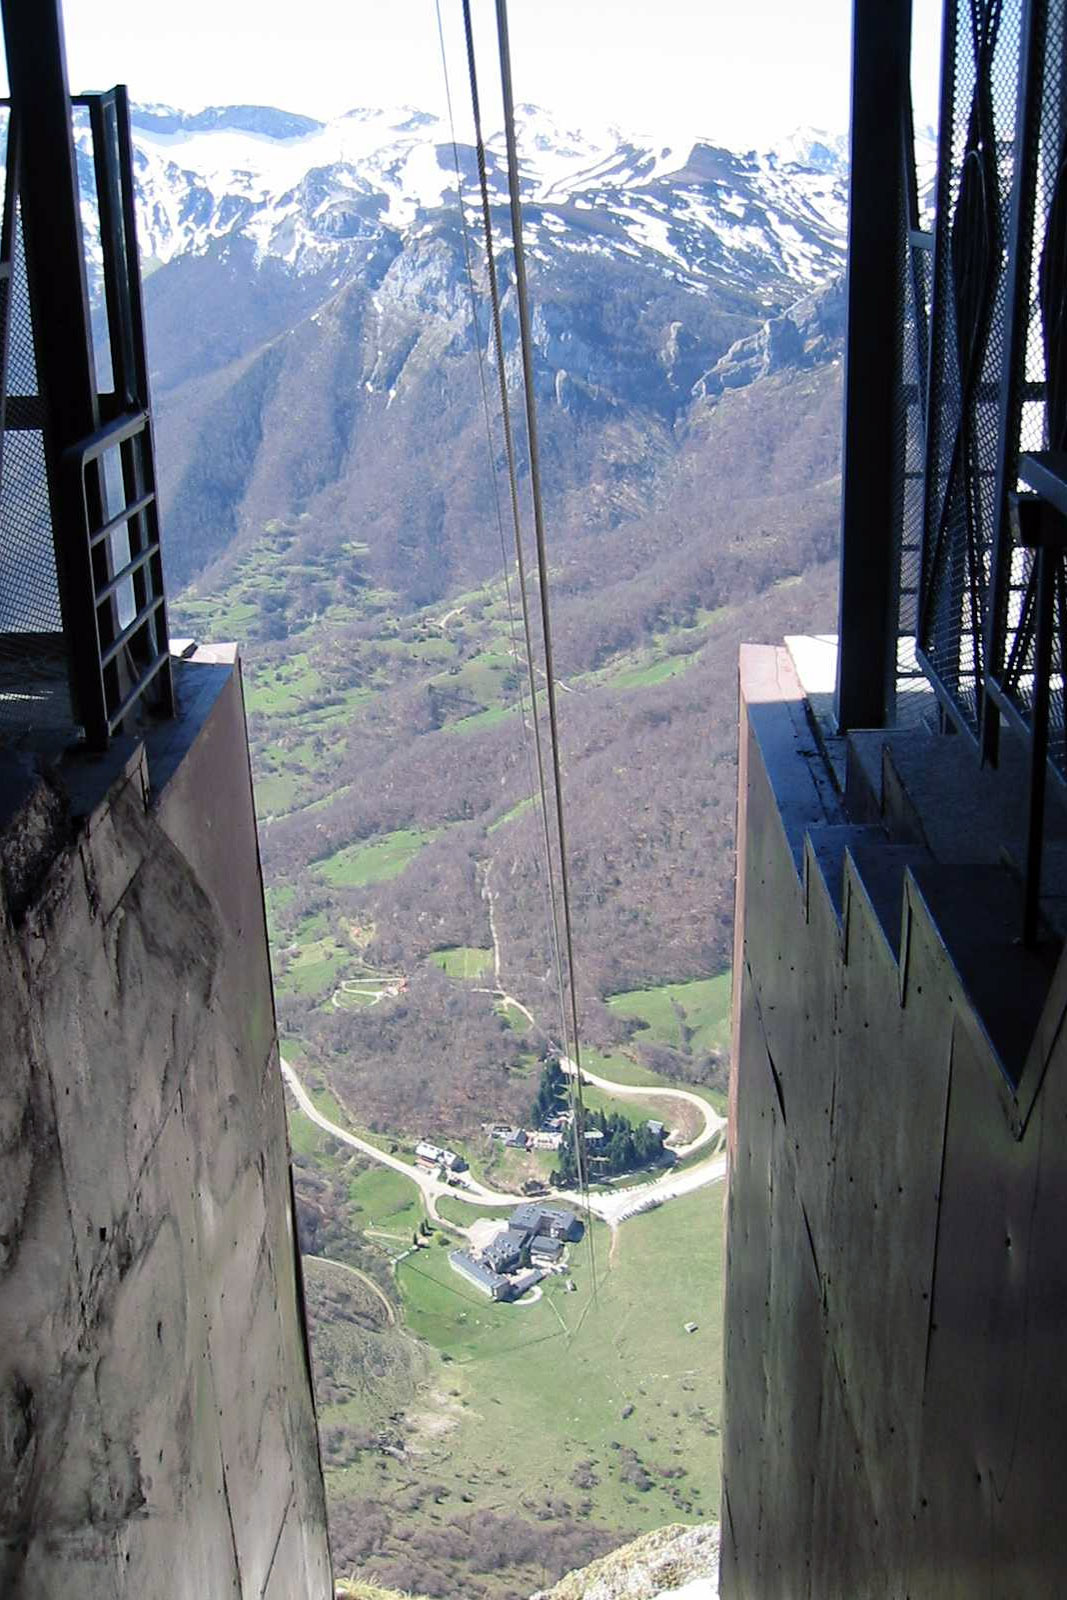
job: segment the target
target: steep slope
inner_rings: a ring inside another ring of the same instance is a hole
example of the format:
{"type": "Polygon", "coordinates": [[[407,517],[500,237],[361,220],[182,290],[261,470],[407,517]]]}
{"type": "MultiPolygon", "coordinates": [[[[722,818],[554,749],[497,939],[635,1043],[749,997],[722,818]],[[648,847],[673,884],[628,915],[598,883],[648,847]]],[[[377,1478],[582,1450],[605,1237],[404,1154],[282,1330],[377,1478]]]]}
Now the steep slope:
{"type": "MultiPolygon", "coordinates": [[[[529,744],[519,706],[523,675],[502,582],[495,574],[429,609],[414,607],[372,577],[372,552],[349,536],[341,552],[293,519],[250,546],[212,601],[185,600],[178,619],[194,632],[205,620],[248,639],[248,702],[260,797],[265,871],[273,886],[280,1015],[358,1098],[365,1123],[417,1133],[427,1118],[457,1138],[476,1131],[489,1096],[498,1115],[521,1116],[527,1091],[520,1076],[478,1089],[479,1073],[516,1060],[522,1041],[504,1031],[484,999],[449,981],[427,960],[435,949],[490,946],[485,872],[495,893],[502,983],[549,1019],[554,1012],[537,813],[522,804],[532,792],[529,744]],[[333,991],[365,970],[405,973],[405,990],[367,1010],[331,1003],[333,991]],[[337,962],[308,970],[301,954],[340,932],[337,962]],[[396,871],[377,871],[375,850],[395,848],[405,841],[396,871]]],[[[582,1005],[589,1039],[606,1048],[628,1033],[599,1003],[609,993],[722,971],[730,960],[736,720],[734,677],[738,640],[832,626],[836,527],[838,368],[830,365],[809,373],[779,372],[706,403],[646,514],[573,532],[552,577],[582,1005]]],[[[700,1064],[688,1059],[673,1070],[691,1076],[700,1064]]]]}
{"type": "MultiPolygon", "coordinates": [[[[199,577],[178,615],[190,628],[221,611],[224,629],[252,642],[250,707],[264,818],[264,861],[275,883],[293,891],[275,919],[278,949],[315,944],[323,915],[372,931],[334,974],[345,983],[361,963],[411,977],[402,999],[363,1010],[327,1004],[306,976],[279,974],[282,1016],[360,1091],[367,1117],[414,1131],[431,1108],[444,1131],[462,1135],[476,1125],[485,1094],[467,1092],[471,1062],[514,1051],[486,1031],[486,1007],[424,965],[435,947],[486,948],[485,873],[492,871],[505,938],[501,977],[539,1007],[551,996],[536,813],[494,826],[532,792],[520,707],[522,670],[500,580],[501,438],[493,427],[490,472],[477,362],[488,324],[480,294],[472,311],[458,211],[431,208],[448,176],[426,118],[360,115],[275,136],[240,108],[208,128],[149,119],[144,195],[197,167],[206,195],[198,231],[161,233],[160,249],[185,247],[148,282],[152,341],[175,307],[189,325],[184,272],[207,292],[226,265],[227,294],[282,316],[271,285],[316,298],[328,269],[336,286],[314,309],[256,348],[165,389],[159,428],[171,574],[199,577]],[[378,220],[355,241],[382,271],[358,272],[354,241],[331,234],[338,183],[360,181],[380,197],[378,220]],[[348,870],[353,851],[408,835],[426,841],[411,869],[379,879],[348,870]],[[446,1020],[467,1029],[468,1050],[446,1053],[428,1086],[419,1065],[446,1020]],[[330,154],[349,163],[330,178],[293,175],[330,154]],[[247,192],[244,210],[223,204],[236,183],[247,192]]],[[[598,1045],[618,1043],[621,1028],[599,1003],[609,993],[720,971],[729,964],[736,640],[831,624],[837,510],[838,366],[843,317],[833,218],[841,183],[837,155],[824,140],[809,158],[737,156],[700,145],[679,164],[669,151],[568,137],[528,108],[524,118],[536,362],[576,897],[583,1013],[598,1045]],[[633,242],[639,207],[663,215],[674,244],[633,242]],[[605,229],[602,246],[588,251],[590,215],[605,229]],[[756,214],[776,245],[755,250],[756,214]],[[826,285],[802,293],[812,259],[826,285]]],[[[515,339],[514,297],[503,258],[505,339],[515,339]]],[[[516,1087],[503,1086],[498,1111],[519,1110],[516,1087]]]]}
{"type": "Polygon", "coordinates": [[[662,1528],[615,1551],[583,1570],[570,1573],[550,1590],[537,1593],[531,1600],[666,1600],[675,1593],[682,1600],[711,1600],[718,1595],[719,1551],[719,1531],[717,1523],[703,1526],[662,1528]]]}

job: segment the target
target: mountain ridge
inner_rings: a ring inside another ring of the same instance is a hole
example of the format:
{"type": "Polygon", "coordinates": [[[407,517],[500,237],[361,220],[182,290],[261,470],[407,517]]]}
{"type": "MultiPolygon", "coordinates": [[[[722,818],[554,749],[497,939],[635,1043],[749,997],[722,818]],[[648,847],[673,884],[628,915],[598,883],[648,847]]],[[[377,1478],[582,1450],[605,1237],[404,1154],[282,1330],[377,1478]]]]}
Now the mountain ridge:
{"type": "MultiPolygon", "coordinates": [[[[446,140],[439,120],[415,111],[359,111],[289,136],[293,121],[286,112],[269,137],[270,108],[214,108],[189,116],[158,107],[135,112],[135,165],[141,233],[148,269],[145,290],[171,572],[183,583],[279,514],[309,514],[314,529],[359,517],[384,528],[376,577],[427,601],[475,564],[481,577],[492,540],[475,357],[492,358],[472,149],[446,140]],[[408,480],[419,457],[439,456],[431,488],[405,505],[400,528],[396,491],[380,479],[408,480]],[[462,517],[468,532],[461,552],[448,526],[462,517]],[[458,207],[454,154],[459,163],[465,205],[458,207]],[[401,549],[419,551],[405,577],[401,549]],[[473,301],[465,263],[473,252],[473,301]]],[[[797,164],[797,150],[760,158],[701,143],[674,159],[668,147],[598,142],[561,128],[534,107],[519,112],[525,243],[534,307],[535,384],[544,408],[549,499],[610,521],[647,510],[661,469],[698,417],[724,390],[789,364],[802,368],[833,358],[841,342],[837,281],[843,257],[844,176],[797,164]],[[590,480],[604,483],[592,501],[583,491],[590,480]]],[[[498,138],[487,151],[509,381],[517,384],[517,329],[504,164],[498,138]]],[[[807,138],[825,167],[840,141],[807,138]]]]}
{"type": "MultiPolygon", "coordinates": [[[[209,107],[192,114],[165,105],[131,107],[142,251],[153,265],[208,247],[212,241],[246,236],[255,242],[258,263],[268,256],[308,269],[301,259],[326,239],[356,238],[377,226],[402,231],[456,198],[455,158],[459,158],[470,216],[476,209],[474,149],[462,140],[454,147],[443,119],[408,107],[393,112],[359,108],[325,122],[264,106],[209,107]]],[[[673,269],[688,272],[698,288],[708,271],[693,250],[693,235],[710,226],[731,251],[755,248],[771,253],[800,282],[815,283],[844,243],[845,166],[841,140],[813,131],[795,135],[780,152],[733,152],[705,135],[677,146],[611,129],[591,137],[562,129],[538,107],[521,107],[517,118],[524,200],[559,220],[561,207],[592,211],[587,223],[613,222],[637,249],[657,252],[673,269]]],[[[487,168],[494,207],[506,203],[503,136],[496,132],[487,141],[487,168]]],[[[530,249],[544,248],[542,217],[531,222],[530,249]]],[[[90,208],[84,220],[93,246],[95,225],[90,208]]],[[[587,225],[581,230],[587,247],[599,230],[587,225]]],[[[79,149],[85,157],[87,133],[78,130],[79,149]]]]}

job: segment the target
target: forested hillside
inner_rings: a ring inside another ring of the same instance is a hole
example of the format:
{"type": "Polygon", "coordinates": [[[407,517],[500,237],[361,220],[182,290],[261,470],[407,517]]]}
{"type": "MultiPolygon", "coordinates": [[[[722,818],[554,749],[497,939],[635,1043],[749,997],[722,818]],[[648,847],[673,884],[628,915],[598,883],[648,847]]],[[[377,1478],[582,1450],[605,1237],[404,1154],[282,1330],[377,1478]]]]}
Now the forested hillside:
{"type": "MultiPolygon", "coordinates": [[[[427,609],[407,610],[366,573],[366,559],[349,539],[340,561],[294,518],[265,533],[209,601],[186,600],[179,613],[194,632],[206,623],[245,635],[249,712],[260,798],[262,850],[274,922],[281,1021],[336,1064],[372,1126],[385,1109],[412,1135],[429,1115],[450,1135],[473,1131],[487,1109],[471,1075],[505,1066],[517,1043],[481,1001],[427,960],[435,949],[491,947],[486,887],[495,894],[503,985],[552,1015],[538,811],[533,806],[529,742],[518,701],[524,671],[499,578],[427,609]],[[342,982],[365,971],[403,972],[407,988],[373,1007],[328,1004],[342,982]],[[373,850],[384,839],[398,842],[378,871],[373,850]],[[287,636],[270,638],[279,617],[287,636]]],[[[837,368],[815,373],[776,375],[725,397],[687,442],[655,514],[571,539],[553,576],[566,787],[578,924],[578,965],[586,1035],[599,1046],[622,1042],[625,1027],[599,1002],[613,992],[716,973],[730,962],[737,641],[829,627],[833,606],[837,368]],[[802,446],[807,480],[793,490],[802,446]],[[744,497],[733,485],[758,484],[744,497]]],[[[681,1076],[714,1074],[715,1063],[686,1062],[681,1076]]]]}

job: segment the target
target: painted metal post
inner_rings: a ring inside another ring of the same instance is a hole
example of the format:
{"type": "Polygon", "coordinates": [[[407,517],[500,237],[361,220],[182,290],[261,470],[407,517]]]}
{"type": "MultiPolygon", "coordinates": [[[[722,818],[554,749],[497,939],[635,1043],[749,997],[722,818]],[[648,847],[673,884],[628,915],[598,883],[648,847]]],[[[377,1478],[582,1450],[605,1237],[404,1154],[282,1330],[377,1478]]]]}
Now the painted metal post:
{"type": "Polygon", "coordinates": [[[896,670],[899,561],[893,446],[902,316],[900,275],[902,203],[901,130],[908,100],[912,0],[855,0],[853,14],[847,327],[844,378],[845,389],[836,715],[839,729],[883,726],[892,700],[896,670]]]}

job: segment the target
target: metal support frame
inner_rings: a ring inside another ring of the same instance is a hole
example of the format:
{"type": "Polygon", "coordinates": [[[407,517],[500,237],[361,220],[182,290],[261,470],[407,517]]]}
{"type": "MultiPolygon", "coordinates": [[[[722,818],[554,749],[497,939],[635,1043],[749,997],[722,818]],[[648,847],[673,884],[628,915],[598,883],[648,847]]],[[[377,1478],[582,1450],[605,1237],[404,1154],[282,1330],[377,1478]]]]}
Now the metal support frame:
{"type": "Polygon", "coordinates": [[[112,733],[128,710],[151,687],[157,712],[173,713],[173,686],[169,660],[139,256],[137,245],[128,95],[123,85],[105,93],[76,98],[74,104],[89,108],[102,251],[113,392],[102,398],[104,408],[121,426],[121,433],[102,447],[97,437],[82,444],[79,482],[71,488],[83,497],[96,579],[96,620],[108,642],[100,657],[108,725],[112,733]],[[116,443],[120,452],[124,508],[98,529],[91,521],[91,500],[86,497],[86,473],[116,443]],[[121,586],[129,583],[140,627],[133,635],[117,614],[121,586]],[[116,569],[112,534],[125,537],[127,559],[116,569]],[[120,635],[126,648],[121,655],[114,642],[120,635]]]}
{"type": "Polygon", "coordinates": [[[101,393],[94,357],[76,167],[59,0],[1,0],[11,91],[12,122],[17,131],[26,181],[19,187],[40,392],[60,603],[69,664],[72,707],[89,747],[103,749],[139,701],[165,716],[174,708],[161,557],[141,285],[136,232],[129,111],[124,87],[72,102],[89,109],[113,390],[101,393]],[[106,470],[110,451],[116,471],[109,477],[106,470]]]}
{"type": "Polygon", "coordinates": [[[92,745],[106,744],[106,718],[92,686],[98,674],[91,609],[93,586],[92,564],[78,505],[63,493],[61,463],[70,446],[94,433],[100,423],[93,360],[78,187],[59,0],[1,0],[13,119],[18,127],[22,171],[33,175],[20,194],[28,278],[32,288],[35,349],[39,384],[47,415],[45,443],[61,609],[69,654],[72,703],[92,745]]]}
{"type": "Polygon", "coordinates": [[[848,299],[844,386],[842,524],[836,714],[839,729],[883,726],[895,683],[899,557],[894,512],[893,446],[895,393],[900,361],[898,262],[901,168],[901,108],[907,102],[912,0],[856,0],[853,10],[848,299]]]}
{"type": "Polygon", "coordinates": [[[1040,452],[1020,457],[1019,475],[1033,493],[1010,497],[1011,525],[1017,544],[1035,551],[1034,617],[1027,623],[1034,631],[1033,678],[1030,726],[1028,816],[1023,919],[1023,943],[1032,948],[1039,942],[1041,885],[1045,824],[1045,802],[1049,765],[1049,737],[1057,589],[1063,581],[1063,562],[1067,547],[1067,452],[1040,452]]]}
{"type": "Polygon", "coordinates": [[[93,524],[94,482],[99,482],[100,465],[108,452],[119,449],[125,470],[127,462],[137,463],[136,470],[123,471],[126,488],[144,480],[143,462],[149,418],[145,411],[116,419],[68,451],[63,462],[67,494],[72,501],[80,496],[83,523],[94,568],[93,611],[98,667],[92,688],[102,703],[107,737],[120,728],[126,715],[149,686],[164,678],[169,692],[169,652],[164,625],[164,596],[151,579],[160,557],[154,492],[140,493],[99,525],[93,524]],[[129,557],[117,568],[114,559],[114,535],[126,532],[129,557]],[[127,586],[133,593],[133,616],[123,622],[119,600],[127,586]]]}
{"type": "MultiPolygon", "coordinates": [[[[1026,351],[1030,314],[1031,247],[1035,202],[1035,182],[1040,132],[1042,77],[1046,14],[1045,0],[1024,7],[1020,43],[1019,91],[1008,254],[1012,267],[1005,286],[1003,377],[1000,398],[996,493],[999,523],[991,554],[990,587],[985,646],[988,679],[982,705],[980,733],[983,758],[994,765],[998,755],[1003,696],[990,691],[1002,688],[1001,675],[1006,652],[1012,568],[1012,546],[1009,496],[1016,481],[1020,416],[1024,397],[1044,400],[1044,385],[1026,385],[1026,351]]],[[[1046,739],[1048,705],[1044,706],[1046,739]]],[[[1047,574],[1038,577],[1039,588],[1047,574]]]]}

